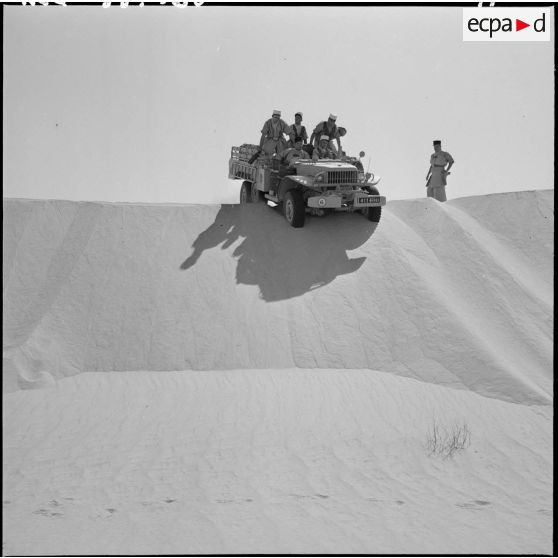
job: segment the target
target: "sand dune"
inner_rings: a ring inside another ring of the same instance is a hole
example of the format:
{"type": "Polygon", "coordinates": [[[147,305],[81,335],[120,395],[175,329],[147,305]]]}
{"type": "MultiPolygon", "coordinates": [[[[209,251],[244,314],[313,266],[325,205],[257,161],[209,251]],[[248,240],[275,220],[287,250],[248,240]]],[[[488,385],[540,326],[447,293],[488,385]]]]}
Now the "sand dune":
{"type": "Polygon", "coordinates": [[[378,226],[355,214],[309,219],[303,229],[291,229],[278,211],[266,206],[200,206],[119,204],[5,199],[3,275],[4,495],[4,552],[10,554],[321,553],[550,553],[552,545],[553,265],[554,191],[540,190],[464,198],[441,204],[429,199],[388,202],[378,226]],[[430,453],[427,443],[434,423],[446,429],[467,425],[471,444],[448,459],[430,453]]]}

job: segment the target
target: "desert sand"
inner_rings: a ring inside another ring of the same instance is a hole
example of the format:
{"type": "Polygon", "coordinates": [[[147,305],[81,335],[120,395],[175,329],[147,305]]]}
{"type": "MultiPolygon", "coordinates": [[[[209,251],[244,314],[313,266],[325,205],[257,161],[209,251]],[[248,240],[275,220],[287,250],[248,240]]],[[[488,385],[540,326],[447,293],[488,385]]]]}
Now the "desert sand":
{"type": "Polygon", "coordinates": [[[3,555],[122,554],[368,553],[379,554],[550,554],[552,550],[552,492],[554,191],[536,190],[453,199],[444,205],[427,198],[388,202],[378,226],[359,215],[342,214],[308,219],[304,229],[292,229],[277,210],[264,205],[162,205],[3,199],[3,555]],[[464,434],[454,451],[446,451],[445,434],[464,434]]]}

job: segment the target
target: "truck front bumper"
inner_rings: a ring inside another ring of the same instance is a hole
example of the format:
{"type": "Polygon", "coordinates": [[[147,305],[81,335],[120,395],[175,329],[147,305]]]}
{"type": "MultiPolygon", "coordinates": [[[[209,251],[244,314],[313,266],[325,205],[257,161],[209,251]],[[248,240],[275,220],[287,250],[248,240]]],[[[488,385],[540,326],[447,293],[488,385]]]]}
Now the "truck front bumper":
{"type": "Polygon", "coordinates": [[[386,205],[386,197],[377,195],[369,194],[361,192],[354,193],[353,199],[343,201],[343,196],[338,194],[329,194],[309,197],[307,200],[307,207],[321,209],[338,209],[344,206],[348,206],[356,209],[368,207],[380,207],[386,205]]]}
{"type": "Polygon", "coordinates": [[[372,207],[380,207],[386,205],[386,197],[372,194],[360,193],[356,193],[354,197],[354,202],[353,204],[355,208],[372,207]]]}
{"type": "Polygon", "coordinates": [[[328,195],[322,195],[309,197],[307,200],[308,207],[321,209],[342,208],[342,197],[334,194],[328,195]]]}

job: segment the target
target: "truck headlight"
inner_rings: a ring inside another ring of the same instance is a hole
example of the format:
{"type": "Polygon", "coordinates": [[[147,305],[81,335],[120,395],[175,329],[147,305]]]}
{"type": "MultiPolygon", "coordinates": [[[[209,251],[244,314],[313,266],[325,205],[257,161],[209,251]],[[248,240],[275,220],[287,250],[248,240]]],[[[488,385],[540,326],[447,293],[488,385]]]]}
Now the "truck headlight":
{"type": "Polygon", "coordinates": [[[325,179],[325,177],[324,173],[320,173],[315,176],[315,182],[318,183],[323,183],[325,179]]]}
{"type": "Polygon", "coordinates": [[[357,174],[357,178],[358,182],[364,182],[365,180],[365,176],[364,172],[358,172],[357,174]]]}

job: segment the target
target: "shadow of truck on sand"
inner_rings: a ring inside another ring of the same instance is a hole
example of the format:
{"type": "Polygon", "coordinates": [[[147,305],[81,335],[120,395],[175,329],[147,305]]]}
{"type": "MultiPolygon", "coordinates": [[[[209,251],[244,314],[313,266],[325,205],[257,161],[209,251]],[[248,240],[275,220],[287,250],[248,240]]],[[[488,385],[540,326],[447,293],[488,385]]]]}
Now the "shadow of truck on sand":
{"type": "Polygon", "coordinates": [[[358,248],[371,238],[377,226],[360,214],[348,214],[338,213],[321,217],[308,218],[305,227],[300,229],[291,228],[278,209],[262,204],[244,205],[222,205],[213,224],[200,234],[193,244],[193,252],[179,267],[186,271],[194,266],[203,252],[219,246],[224,249],[239,241],[232,255],[237,259],[236,279],[238,284],[259,285],[260,297],[269,302],[297,297],[331,282],[338,276],[358,271],[366,257],[350,258],[346,251],[358,248]]]}

